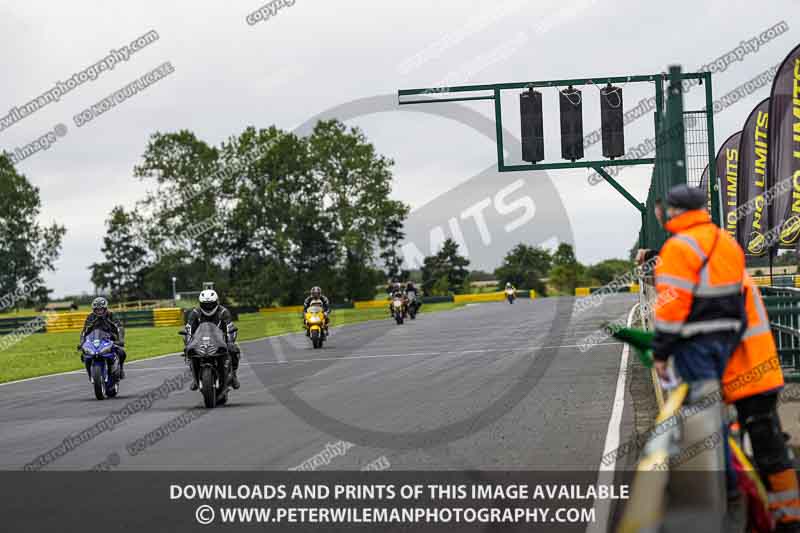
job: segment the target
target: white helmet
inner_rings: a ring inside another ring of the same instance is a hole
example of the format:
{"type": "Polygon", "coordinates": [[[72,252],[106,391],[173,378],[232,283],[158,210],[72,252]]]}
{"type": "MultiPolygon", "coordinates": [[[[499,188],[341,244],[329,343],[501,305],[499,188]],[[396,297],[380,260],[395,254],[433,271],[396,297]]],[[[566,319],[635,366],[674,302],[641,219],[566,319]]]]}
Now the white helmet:
{"type": "Polygon", "coordinates": [[[200,308],[203,313],[207,316],[213,315],[217,310],[219,306],[219,299],[216,291],[209,289],[202,291],[199,296],[200,308]]]}

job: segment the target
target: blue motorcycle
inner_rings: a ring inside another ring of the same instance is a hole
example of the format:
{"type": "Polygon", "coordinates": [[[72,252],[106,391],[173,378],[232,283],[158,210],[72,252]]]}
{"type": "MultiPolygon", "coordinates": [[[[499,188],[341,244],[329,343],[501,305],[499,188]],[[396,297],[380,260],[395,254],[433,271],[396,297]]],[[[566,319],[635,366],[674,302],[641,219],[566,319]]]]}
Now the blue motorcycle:
{"type": "Polygon", "coordinates": [[[120,363],[117,348],[109,334],[100,330],[93,330],[85,339],[81,347],[83,354],[83,360],[97,399],[113,398],[118,394],[120,377],[120,363]]]}

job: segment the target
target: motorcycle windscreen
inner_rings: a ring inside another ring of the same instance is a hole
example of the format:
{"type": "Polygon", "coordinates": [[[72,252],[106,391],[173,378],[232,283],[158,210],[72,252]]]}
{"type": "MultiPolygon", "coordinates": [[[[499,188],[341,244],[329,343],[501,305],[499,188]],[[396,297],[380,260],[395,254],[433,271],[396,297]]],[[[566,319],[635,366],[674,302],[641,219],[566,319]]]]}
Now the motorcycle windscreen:
{"type": "Polygon", "coordinates": [[[323,311],[322,307],[313,305],[307,309],[308,314],[309,313],[322,313],[323,311]]]}
{"type": "Polygon", "coordinates": [[[212,345],[216,347],[225,349],[227,347],[222,330],[213,323],[209,322],[204,322],[199,325],[187,347],[188,350],[196,349],[202,345],[207,344],[212,345]]]}
{"type": "Polygon", "coordinates": [[[97,353],[112,342],[111,335],[107,332],[96,328],[87,335],[84,341],[84,347],[88,347],[91,352],[97,353]]]}

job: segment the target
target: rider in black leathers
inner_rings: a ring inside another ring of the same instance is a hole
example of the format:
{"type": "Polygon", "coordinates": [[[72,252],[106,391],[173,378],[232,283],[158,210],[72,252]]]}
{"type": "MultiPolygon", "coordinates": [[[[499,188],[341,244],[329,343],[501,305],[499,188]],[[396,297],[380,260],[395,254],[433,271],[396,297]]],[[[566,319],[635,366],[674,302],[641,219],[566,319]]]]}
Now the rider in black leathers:
{"type": "Polygon", "coordinates": [[[409,294],[413,293],[415,297],[413,305],[415,306],[415,312],[418,311],[422,304],[419,293],[413,281],[409,280],[406,284],[405,291],[407,298],[409,294]]]}
{"type": "MultiPolygon", "coordinates": [[[[102,297],[97,297],[92,303],[92,307],[93,311],[87,317],[80,335],[80,342],[77,348],[81,353],[81,361],[84,362],[84,358],[82,347],[86,337],[93,331],[98,329],[109,334],[117,347],[117,353],[119,358],[120,368],[120,379],[125,379],[124,366],[124,362],[126,358],[126,353],[124,349],[124,329],[120,321],[115,318],[113,314],[108,308],[108,303],[106,299],[102,297]]],[[[87,365],[87,373],[89,369],[87,365]]]]}
{"type": "MultiPolygon", "coordinates": [[[[203,290],[200,296],[200,307],[192,309],[187,318],[185,329],[187,333],[186,341],[187,345],[200,323],[209,322],[213,323],[223,331],[231,358],[233,373],[231,383],[234,389],[239,389],[240,385],[237,374],[239,366],[241,353],[236,341],[238,331],[234,324],[232,316],[229,310],[218,303],[218,297],[216,292],[212,290],[203,290]]],[[[192,369],[194,380],[190,388],[194,390],[198,390],[198,378],[194,365],[190,365],[192,369]]]]}

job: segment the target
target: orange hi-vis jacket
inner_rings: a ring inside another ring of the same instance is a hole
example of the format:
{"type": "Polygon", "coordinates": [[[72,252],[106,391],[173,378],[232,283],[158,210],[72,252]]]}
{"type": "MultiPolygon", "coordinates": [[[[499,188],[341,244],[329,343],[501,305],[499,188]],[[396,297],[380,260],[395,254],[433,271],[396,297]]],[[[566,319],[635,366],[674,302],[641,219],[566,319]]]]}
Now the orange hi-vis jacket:
{"type": "Polygon", "coordinates": [[[722,391],[725,402],[730,403],[758,394],[777,390],[785,384],[777,350],[770,326],[766,309],[759,290],[749,275],[745,272],[743,285],[747,318],[747,327],[739,344],[729,360],[722,379],[722,391]]]}
{"type": "Polygon", "coordinates": [[[737,336],[744,326],[745,316],[742,294],[742,285],[745,263],[743,251],[731,236],[711,222],[707,211],[699,209],[687,211],[671,219],[665,224],[665,228],[674,235],[665,242],[659,254],[659,260],[655,268],[657,303],[655,307],[655,333],[653,353],[656,360],[666,360],[678,344],[689,338],[706,334],[726,333],[737,336]]]}

